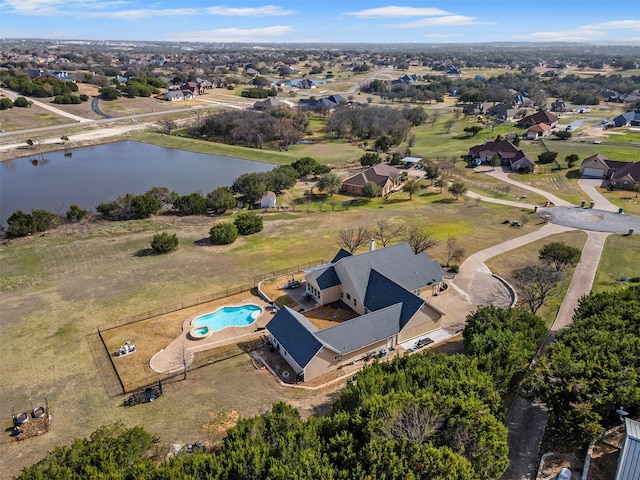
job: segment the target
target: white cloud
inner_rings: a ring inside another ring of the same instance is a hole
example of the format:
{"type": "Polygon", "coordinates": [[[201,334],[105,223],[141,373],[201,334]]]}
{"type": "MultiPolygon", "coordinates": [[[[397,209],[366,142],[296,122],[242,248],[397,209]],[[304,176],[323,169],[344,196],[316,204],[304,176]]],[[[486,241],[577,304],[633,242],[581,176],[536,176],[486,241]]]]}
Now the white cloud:
{"type": "Polygon", "coordinates": [[[207,12],[213,15],[230,16],[284,16],[297,13],[293,10],[286,10],[281,7],[272,5],[266,5],[262,7],[252,7],[242,8],[222,6],[207,7],[207,12]]]}
{"type": "Polygon", "coordinates": [[[426,18],[404,23],[389,25],[395,28],[416,28],[430,26],[428,27],[439,26],[452,26],[475,25],[482,25],[480,24],[493,25],[497,23],[493,22],[483,22],[479,21],[474,17],[459,15],[450,15],[431,18],[426,18]]]}
{"type": "Polygon", "coordinates": [[[35,15],[41,16],[59,14],[67,14],[70,12],[85,12],[88,10],[109,10],[129,3],[122,0],[106,1],[102,2],[98,0],[4,0],[0,5],[3,9],[7,7],[11,13],[35,15]]]}
{"type": "Polygon", "coordinates": [[[426,34],[422,37],[433,39],[442,39],[459,37],[462,35],[458,34],[449,34],[441,33],[443,34],[434,33],[432,34],[426,34]]]}
{"type": "Polygon", "coordinates": [[[612,21],[595,24],[591,25],[587,25],[580,28],[587,28],[587,27],[599,29],[606,29],[610,28],[621,29],[625,29],[640,30],[640,20],[620,20],[618,21],[612,21]]]}
{"type": "Polygon", "coordinates": [[[603,36],[607,36],[611,37],[615,30],[629,30],[640,31],[640,20],[619,20],[580,26],[571,29],[556,31],[550,31],[536,32],[525,35],[519,35],[514,38],[528,39],[535,41],[583,41],[600,40],[603,36]]]}
{"type": "Polygon", "coordinates": [[[345,15],[355,16],[361,18],[387,18],[394,17],[396,18],[422,16],[428,16],[447,15],[449,12],[437,8],[425,7],[388,6],[363,10],[352,12],[345,12],[345,15]]]}
{"type": "Polygon", "coordinates": [[[177,41],[197,41],[220,42],[246,42],[269,41],[274,41],[274,38],[279,37],[293,33],[296,30],[291,26],[271,26],[271,27],[248,29],[232,28],[215,29],[206,31],[198,31],[179,33],[174,34],[171,39],[177,41]]]}
{"type": "Polygon", "coordinates": [[[159,10],[147,9],[127,10],[78,13],[77,16],[81,18],[108,18],[126,20],[138,20],[151,17],[163,16],[164,17],[193,16],[200,14],[202,12],[198,9],[186,8],[181,9],[169,9],[159,10]]]}

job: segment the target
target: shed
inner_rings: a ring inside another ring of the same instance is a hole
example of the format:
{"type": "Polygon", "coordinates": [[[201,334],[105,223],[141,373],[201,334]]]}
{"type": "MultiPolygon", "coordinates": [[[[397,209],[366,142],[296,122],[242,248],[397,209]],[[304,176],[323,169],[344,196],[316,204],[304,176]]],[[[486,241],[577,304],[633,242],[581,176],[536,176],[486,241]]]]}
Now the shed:
{"type": "Polygon", "coordinates": [[[276,206],[276,195],[275,193],[271,191],[266,191],[260,200],[260,208],[275,208],[276,206]]]}
{"type": "Polygon", "coordinates": [[[618,465],[616,473],[615,480],[640,480],[640,422],[628,418],[624,418],[626,432],[625,437],[618,461],[618,465]]]}

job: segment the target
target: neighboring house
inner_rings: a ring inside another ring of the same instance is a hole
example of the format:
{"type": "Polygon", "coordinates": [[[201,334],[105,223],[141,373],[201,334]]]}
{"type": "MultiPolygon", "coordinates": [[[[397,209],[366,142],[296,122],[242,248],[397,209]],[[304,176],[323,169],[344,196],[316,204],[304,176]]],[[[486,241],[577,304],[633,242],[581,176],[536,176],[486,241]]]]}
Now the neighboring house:
{"type": "Polygon", "coordinates": [[[513,97],[512,101],[514,105],[516,105],[520,107],[529,107],[533,106],[534,102],[532,100],[525,96],[519,93],[516,93],[513,97]]]}
{"type": "Polygon", "coordinates": [[[549,125],[553,128],[557,125],[559,118],[552,113],[540,110],[533,114],[523,117],[516,125],[520,127],[527,128],[538,124],[545,123],[549,125]]]}
{"type": "Polygon", "coordinates": [[[119,75],[116,75],[115,80],[117,83],[126,84],[129,79],[128,77],[119,75]]]}
{"type": "Polygon", "coordinates": [[[514,119],[517,115],[520,109],[514,106],[501,103],[493,106],[488,109],[486,113],[491,116],[496,118],[502,121],[510,121],[514,119]]]}
{"type": "Polygon", "coordinates": [[[492,104],[489,102],[474,102],[463,107],[463,113],[467,115],[479,115],[484,114],[491,108],[492,104]]]}
{"type": "Polygon", "coordinates": [[[163,99],[166,101],[180,101],[184,100],[184,95],[182,91],[180,90],[170,90],[163,94],[163,99]]]}
{"type": "Polygon", "coordinates": [[[307,381],[376,352],[420,339],[441,326],[442,312],[418,296],[422,292],[439,290],[445,272],[438,262],[431,260],[426,253],[415,255],[407,242],[357,255],[341,249],[331,262],[309,270],[306,276],[306,294],[313,296],[321,306],[341,300],[360,316],[320,331],[303,315],[287,307],[280,309],[266,327],[270,335],[270,341],[295,372],[300,380],[307,381]]]}
{"type": "Polygon", "coordinates": [[[634,126],[640,126],[640,110],[630,110],[614,118],[611,122],[615,127],[634,126]]]}
{"type": "Polygon", "coordinates": [[[536,139],[549,137],[551,134],[551,128],[548,124],[543,123],[532,126],[528,129],[526,135],[526,139],[532,140],[536,139]]]}
{"type": "Polygon", "coordinates": [[[276,206],[276,195],[273,191],[268,191],[263,194],[263,195],[260,200],[260,208],[275,208],[276,206]]]}
{"type": "Polygon", "coordinates": [[[405,84],[409,85],[414,84],[420,80],[419,76],[415,74],[406,74],[401,77],[392,81],[391,83],[394,84],[405,84]]]}
{"type": "Polygon", "coordinates": [[[284,102],[278,100],[273,97],[269,97],[262,101],[257,101],[253,106],[254,109],[263,111],[268,110],[274,108],[288,108],[288,105],[284,102]]]}
{"type": "Polygon", "coordinates": [[[495,154],[499,155],[502,165],[509,165],[512,170],[517,171],[535,171],[535,162],[523,151],[507,140],[502,140],[498,142],[487,142],[484,144],[471,147],[469,151],[469,156],[473,159],[488,163],[495,154]]]}
{"type": "Polygon", "coordinates": [[[609,179],[609,187],[627,190],[633,190],[636,184],[640,184],[640,161],[632,162],[624,162],[607,159],[603,154],[596,154],[584,159],[580,165],[580,175],[587,177],[609,179]]]}
{"type": "Polygon", "coordinates": [[[456,66],[452,65],[448,65],[445,69],[445,73],[449,75],[461,75],[461,69],[456,66]]]}
{"type": "Polygon", "coordinates": [[[348,102],[345,98],[338,94],[334,94],[329,96],[325,97],[309,99],[300,99],[298,105],[302,108],[319,108],[323,107],[328,109],[332,109],[338,106],[339,104],[348,102]]]}
{"type": "Polygon", "coordinates": [[[627,418],[624,419],[625,427],[625,436],[619,456],[615,480],[640,480],[640,422],[627,418]]]}
{"type": "Polygon", "coordinates": [[[180,89],[184,91],[186,90],[190,91],[193,95],[200,95],[201,91],[200,87],[197,82],[193,81],[189,81],[181,86],[180,89]]]}
{"type": "Polygon", "coordinates": [[[342,181],[341,191],[357,196],[363,195],[363,188],[366,183],[372,181],[382,188],[382,197],[388,194],[401,183],[400,179],[401,171],[391,165],[380,163],[369,168],[354,176],[342,181]]]}
{"type": "Polygon", "coordinates": [[[569,110],[568,109],[565,102],[560,100],[551,103],[551,112],[560,112],[558,113],[566,112],[569,110]]]}

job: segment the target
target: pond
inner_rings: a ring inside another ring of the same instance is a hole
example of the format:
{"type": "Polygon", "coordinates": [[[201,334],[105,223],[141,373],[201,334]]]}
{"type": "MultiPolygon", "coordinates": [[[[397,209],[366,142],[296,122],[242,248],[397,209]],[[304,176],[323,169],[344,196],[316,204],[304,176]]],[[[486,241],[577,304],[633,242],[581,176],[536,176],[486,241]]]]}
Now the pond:
{"type": "Polygon", "coordinates": [[[5,226],[8,216],[19,209],[27,213],[37,207],[63,215],[71,204],[77,204],[82,208],[93,211],[98,204],[110,201],[125,193],[140,194],[155,186],[166,187],[180,194],[197,192],[204,195],[220,186],[231,185],[236,178],[244,173],[270,171],[275,165],[215,155],[194,153],[131,141],[125,141],[96,146],[55,152],[0,162],[0,221],[5,226]]]}

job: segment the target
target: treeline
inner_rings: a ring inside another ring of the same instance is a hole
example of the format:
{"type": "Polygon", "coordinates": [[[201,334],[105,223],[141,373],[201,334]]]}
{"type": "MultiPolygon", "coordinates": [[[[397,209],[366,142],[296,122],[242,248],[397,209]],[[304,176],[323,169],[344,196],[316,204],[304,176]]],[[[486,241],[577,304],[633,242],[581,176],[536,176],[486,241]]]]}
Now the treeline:
{"type": "Polygon", "coordinates": [[[430,353],[399,356],[389,362],[376,362],[360,371],[335,400],[330,416],[302,420],[295,409],[283,403],[274,404],[270,412],[242,420],[227,432],[221,444],[209,453],[184,454],[156,463],[152,457],[158,453],[158,440],[141,428],[103,427],[86,440],[76,440],[71,447],[57,448],[42,461],[23,470],[20,480],[71,478],[80,478],[87,472],[99,472],[107,478],[172,479],[206,478],[212,480],[247,479],[347,479],[356,478],[476,480],[498,478],[508,467],[507,429],[501,421],[504,412],[501,394],[511,389],[526,370],[546,330],[542,319],[521,310],[480,307],[469,319],[472,326],[463,332],[469,354],[447,355],[430,353]]]}
{"type": "Polygon", "coordinates": [[[292,145],[301,140],[308,130],[309,124],[309,117],[304,111],[284,109],[271,109],[266,112],[261,112],[253,110],[231,110],[213,114],[205,118],[200,125],[191,130],[191,135],[208,140],[217,140],[227,143],[244,145],[260,149],[267,145],[286,150],[292,145]]]}
{"type": "Polygon", "coordinates": [[[17,92],[23,95],[39,98],[62,96],[69,96],[78,91],[78,87],[76,83],[53,78],[43,78],[32,81],[28,75],[22,75],[12,72],[4,78],[4,86],[9,89],[17,92]]]}
{"type": "Polygon", "coordinates": [[[122,83],[116,82],[115,86],[104,86],[99,91],[104,100],[114,100],[121,96],[126,96],[130,98],[139,97],[149,97],[160,93],[159,88],[166,88],[167,84],[155,77],[149,76],[144,77],[136,77],[128,79],[126,83],[122,83]]]}

